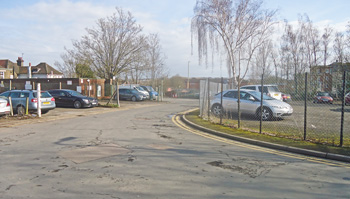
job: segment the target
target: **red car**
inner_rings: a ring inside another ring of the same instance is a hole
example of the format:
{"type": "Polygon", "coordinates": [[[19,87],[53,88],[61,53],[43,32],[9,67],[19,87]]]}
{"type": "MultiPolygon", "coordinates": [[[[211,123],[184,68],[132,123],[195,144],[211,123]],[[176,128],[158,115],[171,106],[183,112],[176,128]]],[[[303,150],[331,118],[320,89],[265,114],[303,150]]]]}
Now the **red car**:
{"type": "Polygon", "coordinates": [[[346,94],[345,97],[345,105],[350,105],[350,92],[346,94]]]}
{"type": "Polygon", "coordinates": [[[325,92],[317,92],[316,97],[315,95],[313,103],[326,103],[333,104],[333,99],[330,95],[329,93],[325,92]]]}

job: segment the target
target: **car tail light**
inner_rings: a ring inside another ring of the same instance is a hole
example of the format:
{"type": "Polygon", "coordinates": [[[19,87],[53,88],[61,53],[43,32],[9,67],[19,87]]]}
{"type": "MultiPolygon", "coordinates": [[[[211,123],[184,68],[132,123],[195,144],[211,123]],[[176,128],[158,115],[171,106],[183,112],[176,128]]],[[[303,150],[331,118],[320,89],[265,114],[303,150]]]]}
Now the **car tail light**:
{"type": "Polygon", "coordinates": [[[51,101],[55,101],[55,98],[51,98],[51,101]]]}
{"type": "Polygon", "coordinates": [[[6,106],[10,106],[10,105],[9,101],[8,101],[6,106]]]}
{"type": "Polygon", "coordinates": [[[38,99],[37,101],[37,98],[34,98],[30,100],[32,101],[30,102],[37,103],[38,99]]]}

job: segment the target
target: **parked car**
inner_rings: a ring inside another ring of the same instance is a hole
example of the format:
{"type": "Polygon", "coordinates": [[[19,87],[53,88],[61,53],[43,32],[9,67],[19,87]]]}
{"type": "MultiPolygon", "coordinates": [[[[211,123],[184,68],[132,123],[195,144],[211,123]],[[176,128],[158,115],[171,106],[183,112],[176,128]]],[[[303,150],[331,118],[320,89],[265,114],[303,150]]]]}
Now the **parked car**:
{"type": "Polygon", "coordinates": [[[119,99],[122,100],[141,101],[144,100],[148,97],[142,93],[137,91],[137,90],[129,88],[120,88],[119,91],[119,99]]]}
{"type": "Polygon", "coordinates": [[[150,99],[150,95],[148,91],[144,90],[141,86],[134,86],[134,90],[135,89],[139,92],[143,93],[146,97],[146,99],[150,99]]]}
{"type": "MultiPolygon", "coordinates": [[[[261,112],[261,107],[262,109],[262,120],[270,120],[273,118],[281,118],[285,116],[290,116],[293,112],[293,108],[287,103],[275,99],[268,96],[264,94],[263,97],[263,108],[261,105],[261,93],[257,91],[241,89],[240,92],[240,102],[241,100],[240,109],[242,114],[247,114],[254,115],[260,118],[261,112]]],[[[231,90],[227,90],[223,92],[223,103],[221,106],[221,93],[217,94],[211,102],[211,112],[218,117],[221,113],[221,111],[229,113],[230,112],[238,112],[238,89],[233,89],[231,90]]]]}
{"type": "MultiPolygon", "coordinates": [[[[270,97],[274,98],[278,100],[283,101],[282,92],[279,90],[277,85],[264,85],[263,88],[263,93],[270,97]]],[[[261,86],[262,85],[248,85],[240,87],[242,89],[247,89],[256,91],[260,92],[262,91],[261,86]]]]}
{"type": "Polygon", "coordinates": [[[0,97],[0,116],[6,115],[10,114],[10,105],[8,100],[6,100],[8,99],[4,97],[0,97]]]}
{"type": "MultiPolygon", "coordinates": [[[[12,106],[15,114],[16,113],[22,115],[25,113],[26,109],[26,98],[30,99],[29,100],[28,107],[28,111],[31,112],[36,112],[37,110],[37,101],[38,103],[37,95],[37,91],[35,90],[12,90],[1,93],[0,96],[3,96],[7,98],[11,97],[12,106]]],[[[49,92],[45,91],[41,91],[41,113],[44,114],[53,109],[56,107],[55,99],[53,98],[49,92]]]]}
{"type": "Polygon", "coordinates": [[[346,94],[345,97],[345,105],[350,105],[350,92],[346,94]]]}
{"type": "Polygon", "coordinates": [[[333,99],[329,93],[325,92],[317,92],[314,98],[313,103],[327,103],[331,104],[333,103],[333,99]]]}
{"type": "Polygon", "coordinates": [[[292,101],[291,96],[292,95],[288,94],[282,93],[282,98],[284,102],[288,102],[292,101]]]}
{"type": "Polygon", "coordinates": [[[158,95],[158,92],[155,91],[152,86],[141,86],[144,90],[148,92],[150,96],[150,99],[154,99],[155,100],[158,95]]]}
{"type": "Polygon", "coordinates": [[[98,105],[98,101],[96,98],[90,97],[85,96],[78,92],[73,90],[65,89],[55,89],[53,90],[49,90],[48,92],[54,97],[56,101],[56,105],[59,107],[72,107],[76,108],[89,107],[94,107],[98,105]]]}

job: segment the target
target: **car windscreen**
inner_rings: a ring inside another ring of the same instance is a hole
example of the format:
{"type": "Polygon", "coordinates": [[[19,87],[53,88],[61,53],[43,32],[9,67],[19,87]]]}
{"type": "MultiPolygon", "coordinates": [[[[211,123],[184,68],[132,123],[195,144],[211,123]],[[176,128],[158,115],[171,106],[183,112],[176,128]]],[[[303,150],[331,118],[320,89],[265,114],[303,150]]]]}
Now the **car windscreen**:
{"type": "Polygon", "coordinates": [[[146,87],[151,91],[154,91],[154,89],[150,86],[146,87]]]}
{"type": "Polygon", "coordinates": [[[134,94],[142,94],[136,90],[132,90],[130,91],[134,94]]]}
{"type": "Polygon", "coordinates": [[[75,91],[67,91],[70,95],[80,97],[82,97],[85,96],[80,93],[75,91]]]}
{"type": "Polygon", "coordinates": [[[146,91],[141,87],[135,87],[140,91],[146,91]]]}
{"type": "Polygon", "coordinates": [[[277,86],[267,86],[267,87],[270,93],[271,92],[280,92],[277,86]]]}
{"type": "MultiPolygon", "coordinates": [[[[52,97],[48,92],[44,91],[42,93],[41,91],[41,96],[39,97],[44,98],[51,98],[52,97]]],[[[37,93],[35,90],[33,93],[34,98],[37,98],[37,93]]]]}
{"type": "MultiPolygon", "coordinates": [[[[247,93],[249,93],[259,100],[261,100],[261,92],[254,91],[250,91],[247,93]]],[[[275,99],[270,97],[265,94],[263,94],[263,100],[275,100],[275,99]]]]}
{"type": "Polygon", "coordinates": [[[316,95],[321,96],[330,96],[329,93],[325,92],[320,92],[316,95]]]}

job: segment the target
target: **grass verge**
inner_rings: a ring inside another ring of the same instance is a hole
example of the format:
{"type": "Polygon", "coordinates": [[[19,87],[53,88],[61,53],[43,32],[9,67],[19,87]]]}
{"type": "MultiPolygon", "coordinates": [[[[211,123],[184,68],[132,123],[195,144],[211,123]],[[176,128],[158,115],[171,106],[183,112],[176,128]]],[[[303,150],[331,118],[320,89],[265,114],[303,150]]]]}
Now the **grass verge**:
{"type": "Polygon", "coordinates": [[[330,145],[312,143],[307,141],[294,139],[290,139],[282,137],[273,136],[269,135],[256,133],[248,131],[233,128],[217,124],[212,123],[208,121],[204,120],[198,116],[199,114],[199,110],[194,111],[185,116],[190,121],[196,124],[210,129],[237,136],[268,142],[282,145],[289,146],[306,149],[329,153],[331,153],[350,156],[350,147],[344,147],[328,146],[330,145]]]}

